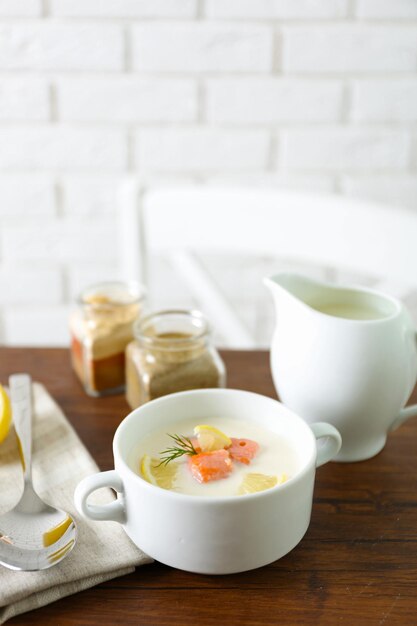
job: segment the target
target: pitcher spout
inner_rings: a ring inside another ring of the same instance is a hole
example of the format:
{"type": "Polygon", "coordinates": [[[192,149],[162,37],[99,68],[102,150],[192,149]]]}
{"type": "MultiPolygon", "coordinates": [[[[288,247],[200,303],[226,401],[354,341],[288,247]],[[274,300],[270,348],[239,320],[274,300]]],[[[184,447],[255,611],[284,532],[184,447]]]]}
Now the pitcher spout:
{"type": "Polygon", "coordinates": [[[265,285],[270,291],[276,304],[282,304],[283,302],[296,301],[309,305],[316,296],[319,286],[317,282],[304,276],[294,273],[282,272],[269,277],[265,277],[263,281],[265,285]]]}
{"type": "Polygon", "coordinates": [[[329,284],[292,273],[280,273],[264,279],[265,284],[271,292],[277,308],[293,313],[296,305],[305,312],[309,311],[315,315],[325,316],[325,320],[329,323],[329,318],[337,319],[351,323],[378,321],[387,321],[400,315],[402,309],[400,301],[372,289],[360,286],[342,286],[329,284]]]}

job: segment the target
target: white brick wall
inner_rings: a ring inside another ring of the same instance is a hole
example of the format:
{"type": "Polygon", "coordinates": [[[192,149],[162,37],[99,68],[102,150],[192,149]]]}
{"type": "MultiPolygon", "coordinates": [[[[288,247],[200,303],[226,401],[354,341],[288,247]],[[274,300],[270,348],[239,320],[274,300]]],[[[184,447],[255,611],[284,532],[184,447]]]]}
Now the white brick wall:
{"type": "Polygon", "coordinates": [[[28,265],[34,263],[51,263],[55,264],[84,262],[105,263],[117,261],[117,251],[115,245],[115,220],[102,218],[98,220],[82,220],[75,218],[56,220],[45,223],[38,220],[33,220],[22,225],[16,224],[5,225],[2,229],[1,238],[3,257],[6,263],[24,263],[28,265]]]}
{"type": "Polygon", "coordinates": [[[280,164],[285,168],[308,169],[327,169],[339,171],[350,170],[367,170],[371,172],[375,170],[394,169],[400,170],[405,168],[409,160],[410,144],[408,133],[400,130],[363,129],[334,127],[330,128],[299,130],[287,130],[282,133],[282,151],[280,164]]]}
{"type": "Polygon", "coordinates": [[[169,172],[186,170],[190,172],[228,171],[262,169],[266,168],[269,150],[269,139],[267,131],[249,130],[236,132],[235,130],[217,130],[195,128],[179,130],[143,130],[137,132],[135,147],[135,161],[139,169],[163,171],[169,172]]]}
{"type": "Polygon", "coordinates": [[[0,79],[0,121],[47,121],[50,116],[50,106],[49,89],[48,80],[29,77],[22,78],[18,77],[4,77],[0,79]]]}
{"type": "Polygon", "coordinates": [[[21,307],[11,307],[7,308],[3,316],[3,323],[4,333],[9,344],[19,346],[45,346],[46,342],[51,345],[69,345],[70,340],[67,322],[69,315],[70,308],[67,306],[37,306],[32,304],[31,306],[21,307]]]}
{"type": "Polygon", "coordinates": [[[53,22],[43,23],[3,23],[0,28],[0,69],[9,70],[14,69],[37,70],[123,70],[124,56],[123,33],[121,27],[116,25],[86,23],[82,24],[53,22]]]}
{"type": "Polygon", "coordinates": [[[88,217],[98,217],[112,215],[116,215],[118,192],[120,185],[120,178],[101,175],[87,175],[73,175],[61,177],[59,181],[59,187],[61,195],[61,200],[62,210],[65,215],[73,216],[77,216],[81,219],[88,217]]]}
{"type": "Polygon", "coordinates": [[[3,220],[6,217],[10,218],[37,217],[45,219],[51,218],[56,214],[54,182],[51,176],[46,175],[40,176],[29,175],[21,173],[17,173],[12,175],[0,175],[0,216],[3,220]]]}
{"type": "Polygon", "coordinates": [[[166,18],[170,17],[181,18],[190,18],[195,17],[197,8],[197,0],[101,0],[100,2],[97,0],[50,0],[51,11],[52,15],[68,17],[78,17],[149,18],[166,18]]]}
{"type": "Polygon", "coordinates": [[[41,0],[0,0],[0,17],[29,17],[40,16],[42,13],[42,4],[41,0]]]}
{"type": "Polygon", "coordinates": [[[309,122],[338,121],[342,113],[342,106],[343,86],[342,81],[276,78],[226,78],[208,80],[206,90],[207,121],[215,123],[242,124],[276,124],[288,122],[309,122]]]}
{"type": "Polygon", "coordinates": [[[12,265],[6,265],[0,269],[0,288],[2,295],[2,303],[6,305],[55,305],[62,302],[63,294],[63,287],[61,278],[61,274],[58,268],[46,267],[41,266],[20,268],[12,265]]]}
{"type": "MultiPolygon", "coordinates": [[[[89,283],[118,277],[117,192],[125,172],[134,172],[159,184],[169,181],[196,181],[209,184],[277,185],[315,192],[335,192],[417,210],[417,0],[0,0],[0,291],[0,340],[19,344],[67,342],[67,311],[77,292],[89,283]]],[[[223,287],[238,304],[249,325],[265,343],[270,323],[266,294],[256,311],[243,305],[230,272],[225,274],[223,287]]],[[[156,273],[165,276],[154,290],[156,304],[191,304],[186,292],[174,283],[162,263],[156,273]]],[[[254,269],[248,289],[261,296],[254,286],[269,264],[254,269]]]]}
{"type": "Polygon", "coordinates": [[[128,76],[102,78],[64,79],[58,81],[57,88],[57,106],[61,119],[66,121],[115,122],[188,122],[196,121],[197,111],[197,88],[194,81],[188,79],[168,78],[141,78],[128,76]]]}
{"type": "Polygon", "coordinates": [[[171,23],[137,25],[132,27],[132,56],[133,68],[138,71],[153,72],[266,72],[272,69],[272,31],[268,26],[247,24],[211,23],[194,22],[181,24],[171,23]]]}
{"type": "Polygon", "coordinates": [[[0,170],[35,169],[78,170],[82,169],[98,170],[102,169],[119,170],[123,169],[127,163],[127,150],[124,130],[118,129],[106,129],[75,127],[60,127],[56,128],[51,125],[42,127],[6,127],[0,128],[0,170]]]}
{"type": "Polygon", "coordinates": [[[406,19],[411,18],[417,18],[417,3],[413,0],[357,0],[356,7],[356,15],[361,18],[392,19],[402,18],[406,19]]]}
{"type": "Polygon", "coordinates": [[[354,81],[353,89],[352,120],[360,122],[415,122],[417,118],[417,78],[401,78],[393,80],[387,80],[363,79],[354,81]]]}
{"type": "Polygon", "coordinates": [[[321,0],[317,2],[310,0],[207,0],[205,7],[206,15],[212,18],[222,18],[291,19],[331,19],[344,18],[347,14],[347,9],[348,5],[347,0],[321,0]]]}
{"type": "Polygon", "coordinates": [[[314,26],[292,26],[284,27],[283,67],[285,72],[304,73],[345,73],[349,72],[358,73],[415,72],[417,60],[417,25],[412,25],[407,22],[404,26],[389,26],[377,24],[368,25],[350,23],[314,26]]]}

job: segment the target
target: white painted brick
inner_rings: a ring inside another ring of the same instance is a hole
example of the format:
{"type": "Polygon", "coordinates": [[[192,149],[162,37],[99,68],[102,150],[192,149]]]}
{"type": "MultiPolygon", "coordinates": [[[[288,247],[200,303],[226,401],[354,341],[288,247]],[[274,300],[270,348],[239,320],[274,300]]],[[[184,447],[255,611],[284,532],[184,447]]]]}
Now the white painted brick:
{"type": "Polygon", "coordinates": [[[140,131],[137,136],[136,151],[136,161],[139,168],[172,171],[188,170],[193,171],[221,171],[246,170],[256,168],[261,169],[266,167],[269,144],[269,138],[267,133],[263,131],[227,131],[194,128],[182,130],[160,129],[152,130],[148,129],[140,131]]]}
{"type": "Polygon", "coordinates": [[[75,170],[84,169],[121,169],[126,165],[127,153],[126,139],[122,130],[110,129],[95,129],[51,127],[41,128],[9,128],[0,130],[0,169],[25,168],[41,169],[49,168],[75,170]]]}
{"type": "Polygon", "coordinates": [[[168,23],[137,25],[132,28],[133,68],[142,71],[159,71],[170,72],[174,71],[195,72],[214,71],[218,72],[243,71],[265,72],[272,68],[272,30],[266,26],[243,24],[227,24],[192,22],[181,24],[168,23]]]}
{"type": "Polygon", "coordinates": [[[340,118],[342,103],[342,83],[338,81],[309,79],[304,80],[296,79],[266,78],[246,78],[232,79],[214,79],[207,82],[207,117],[210,122],[241,124],[249,123],[262,124],[285,122],[293,122],[336,121],[340,118]]]}
{"type": "Polygon", "coordinates": [[[87,177],[83,176],[76,177],[66,177],[61,182],[60,186],[62,192],[64,211],[65,215],[76,215],[84,217],[115,215],[117,211],[118,201],[118,193],[120,189],[120,179],[104,176],[87,177]]]}
{"type": "Polygon", "coordinates": [[[289,130],[282,133],[280,166],[292,168],[325,169],[338,171],[353,170],[401,169],[406,167],[409,154],[409,137],[405,131],[375,130],[336,127],[329,129],[321,129],[289,130]]]}
{"type": "Polygon", "coordinates": [[[412,122],[417,121],[417,77],[412,79],[378,80],[355,80],[353,88],[353,102],[351,114],[351,119],[361,122],[368,121],[368,122],[377,121],[377,122],[388,121],[412,122]]]}
{"type": "Polygon", "coordinates": [[[357,0],[356,4],[355,13],[358,17],[365,18],[387,19],[404,18],[417,18],[417,4],[416,0],[357,0]]]}
{"type": "Polygon", "coordinates": [[[61,70],[117,70],[122,69],[124,62],[124,47],[122,27],[118,25],[100,24],[84,24],[70,23],[66,24],[51,21],[42,23],[3,23],[0,27],[0,69],[61,70]]]}
{"type": "Polygon", "coordinates": [[[21,304],[36,304],[40,305],[55,304],[59,304],[62,300],[63,295],[62,282],[62,278],[60,272],[57,268],[33,267],[27,268],[20,268],[13,265],[0,267],[0,289],[2,306],[21,304]]]}
{"type": "Polygon", "coordinates": [[[320,19],[333,18],[335,19],[345,17],[347,12],[347,0],[237,0],[206,0],[206,6],[205,13],[209,18],[278,19],[304,19],[313,18],[320,19]]]}
{"type": "Polygon", "coordinates": [[[0,16],[5,17],[35,17],[41,15],[42,11],[42,5],[41,0],[0,0],[0,16]]]}
{"type": "Polygon", "coordinates": [[[115,280],[122,280],[117,264],[113,263],[108,263],[104,261],[97,265],[91,262],[84,264],[72,262],[67,271],[68,279],[68,286],[69,298],[74,303],[83,289],[95,284],[115,280]]]}
{"type": "Polygon", "coordinates": [[[0,217],[51,217],[55,215],[55,197],[53,181],[49,176],[41,176],[25,175],[20,175],[0,176],[0,217]]]}
{"type": "Polygon", "coordinates": [[[378,175],[374,176],[351,177],[347,176],[342,178],[341,186],[342,192],[349,196],[370,200],[396,206],[401,206],[417,210],[417,176],[413,175],[387,176],[378,175]]]}
{"type": "Polygon", "coordinates": [[[2,77],[0,80],[0,121],[43,121],[49,119],[49,102],[48,83],[44,80],[33,79],[29,77],[21,78],[8,78],[2,77]]]}
{"type": "Polygon", "coordinates": [[[27,346],[69,346],[70,339],[68,327],[68,322],[70,307],[66,306],[45,307],[37,306],[31,306],[26,308],[22,307],[14,307],[3,312],[5,341],[6,345],[27,346]]]}
{"type": "Polygon", "coordinates": [[[196,84],[190,80],[169,78],[165,79],[151,78],[140,78],[136,76],[123,76],[115,78],[98,78],[66,79],[58,81],[57,89],[59,117],[64,120],[79,121],[161,122],[188,121],[195,121],[197,113],[197,93],[196,84]]]}
{"type": "Polygon", "coordinates": [[[115,220],[103,217],[99,220],[63,219],[39,223],[27,223],[23,225],[5,225],[2,229],[2,247],[4,260],[9,263],[17,262],[43,262],[51,260],[55,263],[76,261],[81,262],[93,261],[98,264],[103,261],[112,262],[117,259],[117,238],[115,234],[116,225],[115,220]]]}
{"type": "Polygon", "coordinates": [[[402,26],[351,24],[295,26],[284,27],[284,41],[283,64],[284,71],[295,72],[355,72],[359,73],[368,72],[414,71],[417,64],[417,26],[406,25],[402,26]]]}
{"type": "Polygon", "coordinates": [[[126,17],[149,18],[166,18],[170,17],[181,18],[194,17],[196,14],[196,0],[102,0],[99,2],[96,0],[51,0],[51,14],[63,17],[126,17]]]}

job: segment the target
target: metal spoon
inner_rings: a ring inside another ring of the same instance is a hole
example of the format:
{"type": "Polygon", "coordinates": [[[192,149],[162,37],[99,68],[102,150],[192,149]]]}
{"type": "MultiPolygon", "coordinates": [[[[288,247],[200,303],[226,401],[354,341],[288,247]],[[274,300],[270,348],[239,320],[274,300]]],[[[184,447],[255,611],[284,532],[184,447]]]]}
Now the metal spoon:
{"type": "Polygon", "coordinates": [[[24,473],[24,489],[21,499],[13,509],[0,517],[0,563],[8,568],[16,570],[33,571],[45,569],[55,565],[68,555],[74,546],[77,532],[74,520],[65,512],[48,505],[42,501],[33,488],[31,471],[32,435],[32,389],[30,376],[26,374],[17,374],[9,377],[9,384],[14,424],[18,440],[19,451],[24,473]]]}

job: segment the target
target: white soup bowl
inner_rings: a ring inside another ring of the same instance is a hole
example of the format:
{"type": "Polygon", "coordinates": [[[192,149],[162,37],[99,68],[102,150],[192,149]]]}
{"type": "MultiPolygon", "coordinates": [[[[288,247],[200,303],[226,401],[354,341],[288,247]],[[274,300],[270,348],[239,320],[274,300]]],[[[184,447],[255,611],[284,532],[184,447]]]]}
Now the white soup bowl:
{"type": "Polygon", "coordinates": [[[113,520],[122,524],[126,533],[136,545],[153,558],[167,565],[188,571],[207,574],[228,574],[257,568],[281,558],[298,544],[307,530],[310,520],[316,468],[334,458],[341,446],[341,436],[334,427],[326,423],[307,424],[299,417],[276,400],[250,392],[228,389],[204,389],[171,394],[143,405],[128,415],[118,427],[113,442],[115,469],[90,476],[82,480],[75,490],[75,503],[78,510],[85,517],[94,520],[113,520]],[[154,432],[171,432],[176,422],[188,418],[195,418],[195,424],[204,423],[205,419],[214,416],[237,419],[250,422],[284,437],[296,454],[298,471],[285,483],[261,492],[246,495],[213,497],[182,494],[160,488],[149,483],[131,469],[128,460],[134,446],[143,438],[154,432]],[[119,493],[117,499],[109,504],[99,506],[88,503],[88,496],[101,487],[111,487],[119,493]],[[318,448],[317,439],[325,438],[318,448]]]}

